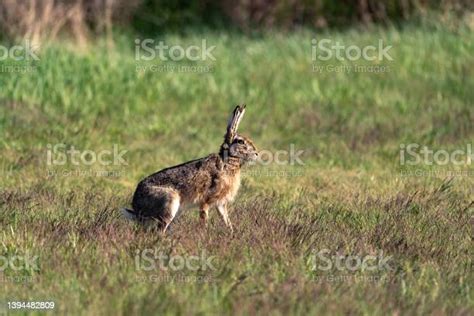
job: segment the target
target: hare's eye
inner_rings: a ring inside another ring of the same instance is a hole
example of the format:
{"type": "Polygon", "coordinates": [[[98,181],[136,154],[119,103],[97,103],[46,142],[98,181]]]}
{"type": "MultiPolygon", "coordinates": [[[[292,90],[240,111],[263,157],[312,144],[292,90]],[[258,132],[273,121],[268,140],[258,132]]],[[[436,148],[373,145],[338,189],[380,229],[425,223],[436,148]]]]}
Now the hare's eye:
{"type": "Polygon", "coordinates": [[[244,144],[244,140],[240,139],[239,140],[238,138],[237,143],[242,144],[244,144]]]}

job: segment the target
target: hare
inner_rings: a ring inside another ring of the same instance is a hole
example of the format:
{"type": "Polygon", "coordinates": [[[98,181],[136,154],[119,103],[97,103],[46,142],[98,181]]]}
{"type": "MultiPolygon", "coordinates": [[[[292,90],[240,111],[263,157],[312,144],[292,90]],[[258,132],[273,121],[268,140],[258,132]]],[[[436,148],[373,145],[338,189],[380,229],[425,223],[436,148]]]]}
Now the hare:
{"type": "Polygon", "coordinates": [[[245,105],[239,105],[234,110],[228,122],[227,129],[223,142],[218,153],[211,154],[206,157],[194,160],[156,172],[140,181],[134,194],[132,204],[133,209],[123,209],[126,216],[131,219],[140,220],[156,220],[161,231],[165,232],[177,214],[179,209],[185,206],[194,205],[199,206],[201,223],[207,225],[208,212],[211,207],[216,207],[224,223],[232,233],[233,229],[228,213],[228,204],[236,197],[240,184],[240,173],[241,167],[245,162],[254,161],[259,157],[256,147],[250,139],[236,133],[245,111],[245,105]]]}

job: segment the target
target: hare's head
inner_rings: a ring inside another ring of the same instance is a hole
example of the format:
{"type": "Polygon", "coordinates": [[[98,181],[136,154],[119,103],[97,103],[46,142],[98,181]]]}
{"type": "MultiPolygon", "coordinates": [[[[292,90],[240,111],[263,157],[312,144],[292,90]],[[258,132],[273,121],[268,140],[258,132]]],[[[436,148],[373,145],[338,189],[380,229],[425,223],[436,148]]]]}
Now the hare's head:
{"type": "Polygon", "coordinates": [[[231,157],[236,157],[241,159],[244,161],[255,161],[258,157],[258,152],[256,147],[252,141],[248,138],[242,135],[237,134],[237,129],[243,116],[245,112],[245,105],[238,105],[234,110],[229,120],[225,137],[224,142],[221,147],[221,152],[231,157]]]}

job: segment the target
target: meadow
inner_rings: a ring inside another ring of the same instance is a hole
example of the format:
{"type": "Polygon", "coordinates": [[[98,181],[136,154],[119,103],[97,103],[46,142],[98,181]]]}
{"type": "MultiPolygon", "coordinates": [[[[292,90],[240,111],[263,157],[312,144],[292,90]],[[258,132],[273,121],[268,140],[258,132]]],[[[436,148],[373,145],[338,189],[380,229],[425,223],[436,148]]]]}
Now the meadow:
{"type": "Polygon", "coordinates": [[[469,26],[425,22],[396,27],[320,31],[270,32],[252,35],[211,31],[183,35],[169,34],[159,37],[171,45],[199,45],[203,39],[213,49],[214,60],[188,61],[136,60],[135,34],[119,33],[112,44],[99,38],[82,47],[65,41],[45,43],[38,50],[39,60],[15,61],[10,58],[0,60],[0,253],[3,263],[0,273],[0,312],[13,312],[7,308],[8,301],[55,301],[54,312],[78,314],[275,314],[436,314],[465,315],[474,313],[473,287],[474,171],[467,151],[474,138],[474,33],[469,26]],[[207,230],[200,226],[197,209],[183,212],[166,237],[123,219],[119,208],[129,206],[137,181],[158,170],[218,151],[230,112],[236,104],[247,103],[247,111],[239,130],[252,138],[257,146],[268,153],[269,160],[245,168],[240,191],[229,212],[236,232],[231,236],[213,210],[207,230]],[[313,60],[312,39],[318,38],[360,47],[382,43],[392,46],[389,53],[393,60],[313,60]],[[415,165],[402,164],[403,147],[414,143],[434,150],[463,151],[464,164],[421,162],[415,165]],[[349,265],[335,266],[339,256],[356,260],[370,256],[385,257],[389,263],[374,270],[349,265]],[[125,150],[124,161],[108,164],[93,162],[91,156],[114,149],[125,150]],[[186,261],[193,256],[206,257],[212,264],[195,268],[170,266],[170,257],[186,261]],[[58,155],[51,150],[59,144],[58,150],[92,151],[83,159],[66,156],[65,164],[57,161],[58,155]],[[168,255],[164,267],[151,266],[143,251],[168,255]],[[36,264],[25,264],[19,268],[5,263],[11,257],[37,256],[36,264]],[[283,160],[274,160],[277,151],[284,151],[283,160]],[[299,152],[297,160],[287,152],[299,152]]]}

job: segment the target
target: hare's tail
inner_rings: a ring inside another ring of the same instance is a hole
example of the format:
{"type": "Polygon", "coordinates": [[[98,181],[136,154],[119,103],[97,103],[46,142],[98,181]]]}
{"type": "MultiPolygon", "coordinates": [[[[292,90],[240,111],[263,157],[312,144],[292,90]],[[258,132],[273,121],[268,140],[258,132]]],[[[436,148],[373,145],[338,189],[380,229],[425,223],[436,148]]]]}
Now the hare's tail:
{"type": "Polygon", "coordinates": [[[125,217],[126,218],[130,220],[137,221],[139,220],[139,216],[137,214],[133,209],[123,208],[121,209],[122,213],[125,217]]]}

